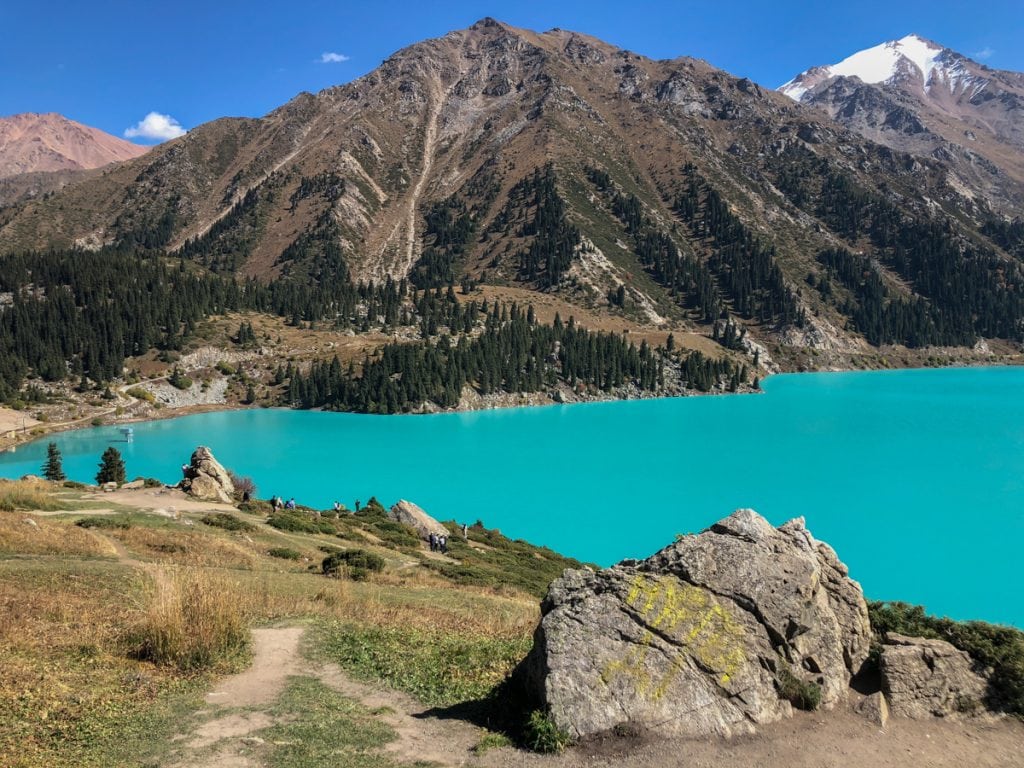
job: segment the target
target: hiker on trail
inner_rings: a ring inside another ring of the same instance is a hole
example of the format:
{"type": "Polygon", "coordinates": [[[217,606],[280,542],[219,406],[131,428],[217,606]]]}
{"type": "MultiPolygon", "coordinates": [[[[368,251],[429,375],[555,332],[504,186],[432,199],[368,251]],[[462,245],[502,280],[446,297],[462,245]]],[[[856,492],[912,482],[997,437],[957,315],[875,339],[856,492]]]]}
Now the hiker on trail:
{"type": "Polygon", "coordinates": [[[335,512],[336,513],[340,513],[341,509],[341,507],[340,502],[336,500],[334,503],[333,508],[335,512]]]}
{"type": "Polygon", "coordinates": [[[464,523],[462,525],[462,533],[464,540],[468,541],[468,525],[464,523]]]}
{"type": "Polygon", "coordinates": [[[428,537],[430,549],[432,552],[436,551],[437,545],[437,536],[434,532],[430,532],[428,537]]]}
{"type": "Polygon", "coordinates": [[[291,497],[285,505],[286,509],[292,510],[296,509],[296,503],[294,497],[291,497]]]}
{"type": "Polygon", "coordinates": [[[280,496],[276,495],[271,499],[272,507],[275,512],[281,509],[282,505],[282,500],[280,496]]]}
{"type": "Polygon", "coordinates": [[[439,548],[442,554],[447,554],[447,536],[441,535],[439,538],[439,548]]]}
{"type": "Polygon", "coordinates": [[[357,499],[355,502],[355,511],[358,512],[360,511],[361,503],[361,501],[357,499]]]}

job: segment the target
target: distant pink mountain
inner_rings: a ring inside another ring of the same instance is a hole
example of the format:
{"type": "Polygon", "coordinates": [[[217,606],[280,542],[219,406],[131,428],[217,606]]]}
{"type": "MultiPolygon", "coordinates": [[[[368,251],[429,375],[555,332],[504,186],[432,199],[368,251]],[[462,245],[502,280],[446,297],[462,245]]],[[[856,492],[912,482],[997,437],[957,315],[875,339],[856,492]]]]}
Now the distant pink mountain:
{"type": "Polygon", "coordinates": [[[137,145],[99,130],[76,122],[56,113],[39,114],[25,113],[0,118],[0,179],[26,173],[95,169],[111,163],[135,158],[147,152],[149,147],[137,145]]]}

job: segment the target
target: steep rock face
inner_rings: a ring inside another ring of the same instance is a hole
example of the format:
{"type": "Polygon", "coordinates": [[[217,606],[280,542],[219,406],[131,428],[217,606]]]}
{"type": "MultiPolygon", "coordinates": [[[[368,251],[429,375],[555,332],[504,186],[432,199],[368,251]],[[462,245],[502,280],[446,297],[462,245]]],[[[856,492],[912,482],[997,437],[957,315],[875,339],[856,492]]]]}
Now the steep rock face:
{"type": "Polygon", "coordinates": [[[417,505],[405,500],[400,500],[390,510],[389,517],[399,523],[413,528],[422,539],[427,539],[431,533],[438,535],[449,535],[447,528],[433,518],[417,505]]]}
{"type": "Polygon", "coordinates": [[[880,660],[882,688],[893,714],[918,719],[934,716],[947,716],[974,708],[983,697],[986,689],[986,680],[974,672],[970,657],[947,642],[941,640],[908,637],[890,632],[883,647],[880,660]]]}
{"type": "Polygon", "coordinates": [[[779,697],[780,680],[789,675],[820,686],[822,706],[829,707],[844,699],[850,679],[867,657],[870,637],[867,609],[859,585],[848,578],[846,569],[827,545],[816,542],[799,518],[776,529],[752,510],[740,510],[699,535],[687,536],[644,561],[627,561],[601,572],[568,571],[550,587],[532,652],[519,670],[520,679],[561,728],[578,737],[597,734],[625,722],[665,736],[730,735],[752,731],[756,724],[779,720],[791,713],[791,705],[779,697]]]}
{"type": "Polygon", "coordinates": [[[184,478],[179,486],[187,493],[200,500],[233,503],[234,485],[227,471],[214,457],[209,448],[200,445],[192,454],[189,465],[183,467],[184,478]]]}

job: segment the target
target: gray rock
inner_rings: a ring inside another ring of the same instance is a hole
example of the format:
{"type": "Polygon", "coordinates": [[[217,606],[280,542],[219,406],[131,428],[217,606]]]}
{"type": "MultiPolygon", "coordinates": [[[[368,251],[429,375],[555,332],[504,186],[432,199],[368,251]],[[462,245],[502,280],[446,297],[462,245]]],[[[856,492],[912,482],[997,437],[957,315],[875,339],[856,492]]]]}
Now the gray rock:
{"type": "Polygon", "coordinates": [[[233,503],[234,485],[226,470],[214,457],[209,448],[200,446],[192,454],[190,464],[183,467],[184,478],[179,485],[186,493],[200,500],[228,503],[233,503]]]}
{"type": "Polygon", "coordinates": [[[890,632],[882,648],[880,663],[882,690],[894,715],[917,719],[939,716],[944,717],[975,709],[985,695],[986,679],[974,671],[972,662],[968,654],[941,640],[908,637],[890,632]]]}
{"type": "Polygon", "coordinates": [[[867,657],[870,639],[867,609],[858,583],[851,581],[832,549],[815,541],[799,519],[776,529],[752,510],[740,510],[701,534],[687,536],[644,561],[626,561],[604,571],[567,571],[551,585],[532,651],[516,674],[558,726],[579,738],[627,724],[665,736],[729,735],[753,732],[755,725],[790,716],[791,704],[779,697],[779,679],[786,669],[801,681],[820,685],[822,706],[830,707],[845,698],[850,679],[867,657]]]}
{"type": "Polygon", "coordinates": [[[400,500],[390,510],[389,517],[395,521],[414,529],[421,539],[427,540],[430,534],[449,536],[450,531],[415,504],[405,500],[400,500]]]}
{"type": "Polygon", "coordinates": [[[121,486],[122,489],[127,490],[134,490],[141,489],[145,487],[145,481],[140,479],[128,482],[121,486]]]}
{"type": "Polygon", "coordinates": [[[884,727],[887,723],[889,715],[889,709],[886,700],[881,692],[876,692],[867,696],[855,705],[854,711],[880,727],[884,727]]]}

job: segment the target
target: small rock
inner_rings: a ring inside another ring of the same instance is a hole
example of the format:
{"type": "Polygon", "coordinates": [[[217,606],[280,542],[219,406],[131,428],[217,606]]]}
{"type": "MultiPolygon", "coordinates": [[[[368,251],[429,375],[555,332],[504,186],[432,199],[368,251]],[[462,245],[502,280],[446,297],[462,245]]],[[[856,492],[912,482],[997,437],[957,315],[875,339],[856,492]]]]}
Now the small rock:
{"type": "Polygon", "coordinates": [[[145,484],[143,480],[139,479],[123,484],[122,489],[130,490],[143,489],[145,484]]]}
{"type": "Polygon", "coordinates": [[[973,710],[983,698],[987,684],[986,679],[975,672],[969,655],[943,640],[918,638],[889,633],[882,648],[880,667],[883,691],[893,714],[914,719],[950,716],[973,710]]]}
{"type": "Polygon", "coordinates": [[[113,492],[117,490],[118,486],[116,482],[111,481],[103,484],[101,487],[104,492],[113,492]]]}
{"type": "Polygon", "coordinates": [[[888,705],[882,693],[879,691],[868,696],[854,706],[854,711],[876,725],[883,727],[887,724],[889,713],[888,705]]]}
{"type": "Polygon", "coordinates": [[[265,740],[259,737],[253,736],[241,738],[241,741],[243,744],[255,746],[265,744],[265,740]]]}
{"type": "Polygon", "coordinates": [[[24,523],[36,528],[38,528],[38,525],[36,521],[30,518],[25,518],[23,521],[24,523]]]}

